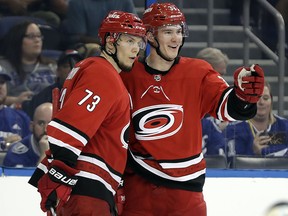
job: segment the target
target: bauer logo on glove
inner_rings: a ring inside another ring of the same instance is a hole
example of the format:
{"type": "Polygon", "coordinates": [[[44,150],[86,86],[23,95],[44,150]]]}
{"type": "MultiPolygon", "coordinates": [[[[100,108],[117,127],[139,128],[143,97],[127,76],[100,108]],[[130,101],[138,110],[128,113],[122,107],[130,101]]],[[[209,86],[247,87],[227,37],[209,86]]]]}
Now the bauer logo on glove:
{"type": "Polygon", "coordinates": [[[245,67],[241,67],[237,69],[234,73],[234,86],[237,97],[246,102],[251,103],[257,103],[260,97],[262,96],[264,88],[264,73],[262,69],[259,65],[255,65],[253,64],[250,68],[245,67]]]}
{"type": "Polygon", "coordinates": [[[42,176],[38,182],[38,190],[41,195],[41,202],[40,204],[41,208],[44,212],[52,210],[50,208],[58,210],[69,200],[72,189],[76,184],[78,180],[76,175],[79,171],[67,165],[63,162],[59,160],[53,160],[48,167],[48,172],[42,176]]]}
{"type": "Polygon", "coordinates": [[[51,168],[49,171],[50,176],[51,175],[50,177],[52,180],[53,178],[55,182],[63,183],[69,186],[75,186],[78,180],[79,179],[71,178],[70,178],[64,175],[60,172],[59,172],[55,169],[52,167],[51,168]]]}

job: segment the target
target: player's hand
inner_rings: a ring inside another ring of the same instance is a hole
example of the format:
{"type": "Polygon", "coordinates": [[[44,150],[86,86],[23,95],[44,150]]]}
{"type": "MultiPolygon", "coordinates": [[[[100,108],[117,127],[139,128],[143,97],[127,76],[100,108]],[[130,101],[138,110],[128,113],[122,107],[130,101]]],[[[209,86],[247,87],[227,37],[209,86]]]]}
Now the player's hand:
{"type": "Polygon", "coordinates": [[[234,73],[234,85],[236,96],[240,99],[246,102],[251,103],[257,103],[261,96],[262,96],[264,88],[264,73],[262,69],[259,65],[255,64],[257,65],[253,65],[249,68],[250,67],[241,67],[237,69],[234,73]]]}
{"type": "Polygon", "coordinates": [[[39,180],[38,185],[38,190],[41,195],[41,201],[40,205],[43,212],[49,211],[51,208],[55,209],[55,208],[59,209],[69,200],[72,189],[77,183],[77,177],[74,175],[79,172],[75,169],[70,167],[63,162],[58,160],[53,160],[49,167],[48,172],[39,180]]]}

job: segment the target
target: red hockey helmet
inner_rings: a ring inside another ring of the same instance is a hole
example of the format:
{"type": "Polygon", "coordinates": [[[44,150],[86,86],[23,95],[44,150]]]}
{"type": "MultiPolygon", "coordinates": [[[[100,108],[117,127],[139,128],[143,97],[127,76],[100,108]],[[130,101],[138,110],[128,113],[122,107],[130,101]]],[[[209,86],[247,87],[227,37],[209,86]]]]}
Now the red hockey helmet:
{"type": "Polygon", "coordinates": [[[119,35],[119,34],[123,33],[132,35],[142,37],[145,43],[146,43],[146,29],[142,21],[139,17],[134,14],[116,10],[109,12],[109,13],[103,21],[99,29],[98,36],[99,36],[101,45],[105,45],[105,40],[107,33],[110,33],[110,37],[111,35],[116,41],[119,35]]]}
{"type": "Polygon", "coordinates": [[[172,3],[154,3],[148,7],[144,12],[143,17],[143,23],[144,23],[147,30],[147,31],[151,31],[153,33],[159,27],[170,25],[181,25],[183,29],[183,35],[184,37],[188,36],[188,30],[184,14],[180,11],[178,7],[172,3]]]}

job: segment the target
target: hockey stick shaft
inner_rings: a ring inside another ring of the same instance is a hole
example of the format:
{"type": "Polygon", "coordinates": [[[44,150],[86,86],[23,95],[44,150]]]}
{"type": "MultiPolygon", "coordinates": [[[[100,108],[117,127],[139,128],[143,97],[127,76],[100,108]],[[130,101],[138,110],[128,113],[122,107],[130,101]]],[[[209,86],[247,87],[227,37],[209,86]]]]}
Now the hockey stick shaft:
{"type": "Polygon", "coordinates": [[[53,111],[53,115],[51,116],[55,117],[55,116],[58,111],[60,107],[60,103],[59,100],[60,96],[60,92],[59,88],[54,88],[52,91],[52,97],[53,111]]]}

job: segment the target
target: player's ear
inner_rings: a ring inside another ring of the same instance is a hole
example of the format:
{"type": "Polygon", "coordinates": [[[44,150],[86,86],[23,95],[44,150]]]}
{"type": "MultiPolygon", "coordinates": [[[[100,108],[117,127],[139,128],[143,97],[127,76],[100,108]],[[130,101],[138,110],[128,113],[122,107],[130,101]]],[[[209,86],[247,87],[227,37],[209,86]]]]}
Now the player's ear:
{"type": "Polygon", "coordinates": [[[152,32],[147,32],[146,37],[147,35],[147,39],[150,43],[154,44],[152,43],[155,43],[155,38],[152,32]]]}
{"type": "Polygon", "coordinates": [[[115,53],[115,48],[114,46],[115,38],[111,37],[112,36],[107,36],[106,39],[106,49],[109,54],[111,54],[115,53]]]}

